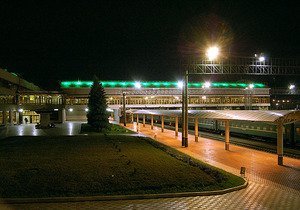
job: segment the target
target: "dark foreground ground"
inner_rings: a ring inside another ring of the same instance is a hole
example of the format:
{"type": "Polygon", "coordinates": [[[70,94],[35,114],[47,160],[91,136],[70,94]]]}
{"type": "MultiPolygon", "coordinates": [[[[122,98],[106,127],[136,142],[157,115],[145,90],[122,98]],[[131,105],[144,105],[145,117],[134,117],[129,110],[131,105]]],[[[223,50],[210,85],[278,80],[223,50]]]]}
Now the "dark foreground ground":
{"type": "Polygon", "coordinates": [[[217,177],[215,170],[202,170],[180,160],[161,150],[156,148],[140,137],[135,136],[115,135],[102,135],[98,136],[69,136],[11,137],[1,140],[0,145],[0,164],[1,168],[0,175],[0,196],[4,198],[11,197],[37,197],[70,196],[105,195],[122,194],[136,194],[178,192],[201,191],[222,189],[242,184],[245,181],[240,178],[226,173],[217,177]]]}

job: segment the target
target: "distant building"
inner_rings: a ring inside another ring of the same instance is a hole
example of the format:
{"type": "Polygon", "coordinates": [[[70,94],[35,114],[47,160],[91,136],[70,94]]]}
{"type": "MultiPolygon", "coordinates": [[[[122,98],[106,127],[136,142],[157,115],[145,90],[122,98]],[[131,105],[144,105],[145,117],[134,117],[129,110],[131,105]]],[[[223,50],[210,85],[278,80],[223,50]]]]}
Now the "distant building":
{"type": "MultiPolygon", "coordinates": [[[[24,123],[26,117],[29,123],[39,123],[41,113],[49,113],[51,122],[59,122],[81,120],[86,120],[86,114],[89,94],[93,81],[65,81],[61,82],[61,91],[45,91],[21,78],[14,73],[10,73],[4,69],[0,69],[0,124],[13,124],[24,123]]],[[[123,103],[123,92],[126,96],[125,104],[127,109],[180,109],[182,94],[180,83],[176,82],[139,82],[117,81],[101,81],[104,87],[107,97],[107,103],[114,119],[119,120],[123,103]]],[[[263,84],[225,83],[213,83],[209,84],[203,83],[189,83],[189,109],[222,109],[241,110],[245,109],[266,110],[270,109],[270,89],[263,84]]]]}

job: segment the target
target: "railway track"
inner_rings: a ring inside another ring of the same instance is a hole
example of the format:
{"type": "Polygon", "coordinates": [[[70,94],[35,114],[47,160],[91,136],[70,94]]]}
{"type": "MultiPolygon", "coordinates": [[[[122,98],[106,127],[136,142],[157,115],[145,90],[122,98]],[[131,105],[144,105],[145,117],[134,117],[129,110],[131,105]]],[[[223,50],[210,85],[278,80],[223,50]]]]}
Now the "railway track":
{"type": "MultiPolygon", "coordinates": [[[[244,147],[274,154],[277,154],[277,146],[275,145],[269,144],[248,139],[242,138],[232,137],[231,135],[230,140],[230,144],[234,144],[235,145],[244,147]]],[[[205,132],[199,131],[198,133],[199,137],[207,138],[210,139],[218,141],[225,142],[225,137],[218,134],[216,134],[205,132]]],[[[300,159],[300,151],[294,149],[284,148],[284,156],[287,157],[298,159],[300,159]]],[[[167,129],[174,130],[176,129],[172,126],[165,125],[163,126],[167,129]]],[[[194,130],[189,130],[189,134],[190,134],[194,135],[194,130]]],[[[154,124],[155,126],[160,127],[162,126],[159,124],[154,124]]],[[[178,131],[181,131],[180,127],[178,131]]]]}

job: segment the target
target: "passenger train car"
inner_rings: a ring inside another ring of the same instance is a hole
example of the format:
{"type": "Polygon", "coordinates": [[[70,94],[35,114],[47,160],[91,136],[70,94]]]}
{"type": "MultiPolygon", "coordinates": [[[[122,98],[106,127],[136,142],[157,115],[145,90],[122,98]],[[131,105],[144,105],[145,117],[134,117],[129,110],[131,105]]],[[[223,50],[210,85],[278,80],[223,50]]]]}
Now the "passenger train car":
{"type": "MultiPolygon", "coordinates": [[[[276,125],[267,123],[260,122],[238,121],[230,121],[229,126],[230,124],[230,135],[233,136],[241,137],[259,141],[272,142],[276,143],[277,137],[276,125]]],[[[283,131],[284,144],[294,146],[300,146],[300,121],[290,124],[285,125],[283,131]]],[[[206,119],[198,118],[198,130],[201,131],[211,132],[221,134],[225,134],[225,122],[211,119],[206,119]]],[[[170,117],[164,116],[164,125],[170,125],[174,126],[174,118],[170,117]]],[[[189,122],[189,129],[194,130],[194,119],[190,117],[189,122]]],[[[154,116],[154,123],[161,123],[161,118],[158,116],[154,116]]],[[[179,117],[179,127],[181,127],[181,120],[179,117]]],[[[148,118],[147,121],[151,121],[148,118]]]]}

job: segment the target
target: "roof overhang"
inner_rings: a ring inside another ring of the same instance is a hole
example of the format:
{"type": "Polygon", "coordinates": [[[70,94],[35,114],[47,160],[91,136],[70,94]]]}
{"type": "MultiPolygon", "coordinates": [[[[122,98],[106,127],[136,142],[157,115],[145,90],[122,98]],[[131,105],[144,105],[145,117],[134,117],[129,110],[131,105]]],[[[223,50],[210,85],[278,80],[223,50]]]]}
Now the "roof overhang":
{"type": "MultiPolygon", "coordinates": [[[[247,121],[256,122],[276,123],[280,118],[283,124],[289,124],[300,120],[300,111],[298,110],[240,110],[188,110],[188,118],[197,118],[212,119],[224,121],[229,120],[247,121]]],[[[135,114],[157,115],[162,116],[178,117],[182,117],[182,110],[132,110],[131,112],[135,114]]]]}

